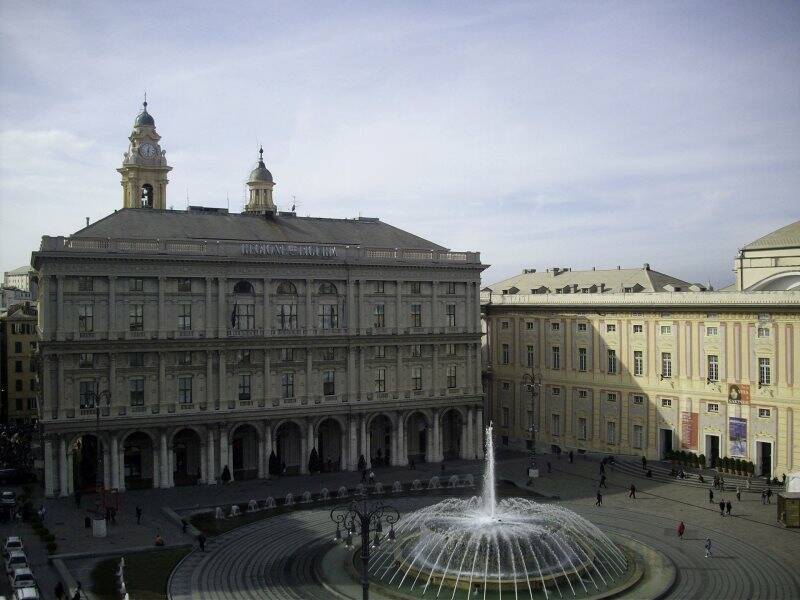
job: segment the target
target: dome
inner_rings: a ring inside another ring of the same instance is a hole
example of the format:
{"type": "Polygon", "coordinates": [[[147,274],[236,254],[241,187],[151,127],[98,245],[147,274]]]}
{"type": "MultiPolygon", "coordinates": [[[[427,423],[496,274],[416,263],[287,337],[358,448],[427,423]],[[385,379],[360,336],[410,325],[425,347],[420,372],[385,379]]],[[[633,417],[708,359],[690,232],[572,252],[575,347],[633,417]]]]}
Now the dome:
{"type": "Polygon", "coordinates": [[[270,171],[266,167],[263,161],[263,149],[260,147],[259,154],[259,159],[257,165],[251,172],[247,183],[274,183],[273,177],[270,171]]]}
{"type": "Polygon", "coordinates": [[[155,127],[154,119],[147,111],[147,102],[144,102],[142,112],[136,117],[134,125],[136,127],[144,126],[155,127]]]}

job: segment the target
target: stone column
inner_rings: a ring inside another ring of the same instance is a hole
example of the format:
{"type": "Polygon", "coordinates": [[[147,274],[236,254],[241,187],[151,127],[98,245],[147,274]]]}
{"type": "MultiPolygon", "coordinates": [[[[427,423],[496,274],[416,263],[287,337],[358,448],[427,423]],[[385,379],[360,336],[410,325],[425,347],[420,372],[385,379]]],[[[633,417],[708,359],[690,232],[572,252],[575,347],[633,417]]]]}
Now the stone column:
{"type": "Polygon", "coordinates": [[[158,352],[158,367],[159,371],[158,386],[158,402],[162,407],[167,403],[166,390],[166,361],[164,352],[158,352]]]}
{"type": "Polygon", "coordinates": [[[45,486],[45,497],[52,498],[55,494],[55,479],[53,455],[53,447],[52,438],[49,436],[44,438],[44,464],[45,486]]]}
{"type": "Polygon", "coordinates": [[[265,456],[265,478],[269,479],[271,475],[269,471],[269,459],[273,451],[272,427],[270,422],[265,423],[264,434],[265,456]]]}
{"type": "Polygon", "coordinates": [[[468,333],[472,333],[473,329],[472,307],[471,306],[472,302],[470,282],[465,282],[465,316],[464,331],[468,333]]]}
{"type": "Polygon", "coordinates": [[[474,393],[473,383],[474,377],[472,363],[473,365],[472,354],[470,344],[465,344],[466,352],[466,374],[464,383],[467,389],[467,393],[474,393]]]}
{"type": "Polygon", "coordinates": [[[64,319],[64,292],[65,276],[60,274],[56,276],[56,311],[57,315],[56,322],[56,338],[59,340],[63,340],[65,326],[64,319]]]}
{"type": "Polygon", "coordinates": [[[308,452],[309,452],[307,435],[303,435],[302,428],[300,428],[301,445],[300,460],[300,464],[299,466],[301,474],[308,474],[308,452]]]}
{"type": "Polygon", "coordinates": [[[348,388],[347,390],[348,394],[348,400],[351,402],[356,401],[358,395],[356,375],[355,358],[356,351],[355,346],[348,346],[347,351],[348,352],[347,356],[348,388]]]}
{"type": "Polygon", "coordinates": [[[169,464],[167,434],[165,430],[160,431],[160,475],[159,479],[161,488],[168,488],[170,479],[169,476],[169,464]]]}
{"type": "Polygon", "coordinates": [[[218,405],[214,408],[227,408],[226,379],[227,379],[226,370],[226,355],[224,349],[218,349],[219,363],[219,374],[218,378],[219,396],[218,405]]]}
{"type": "Polygon", "coordinates": [[[364,399],[368,391],[367,386],[368,377],[366,377],[365,360],[365,347],[358,347],[359,359],[359,369],[358,373],[359,381],[359,400],[364,399]]]}
{"type": "Polygon", "coordinates": [[[314,388],[313,373],[312,348],[308,346],[305,351],[306,353],[306,373],[305,371],[306,379],[306,397],[310,400],[314,395],[315,390],[314,388]]]}
{"type": "Polygon", "coordinates": [[[404,416],[402,412],[398,410],[397,417],[398,426],[397,424],[398,439],[397,446],[397,466],[406,466],[408,463],[406,443],[406,437],[404,423],[404,416]]]}
{"type": "Polygon", "coordinates": [[[347,325],[349,335],[355,335],[355,322],[356,318],[354,296],[354,288],[356,281],[351,279],[347,281],[346,297],[347,307],[347,325]]]}
{"type": "Polygon", "coordinates": [[[435,459],[438,463],[443,460],[443,456],[441,444],[442,444],[440,409],[434,409],[433,414],[433,425],[434,453],[435,459]]]}
{"type": "Polygon", "coordinates": [[[166,279],[163,275],[158,278],[158,322],[159,338],[163,338],[166,337],[166,333],[167,325],[166,320],[165,303],[166,279]]]}
{"type": "MultiPolygon", "coordinates": [[[[314,434],[314,427],[313,422],[309,419],[307,426],[307,436],[308,450],[309,456],[312,449],[316,448],[316,442],[314,434]]],[[[319,448],[318,453],[319,455],[319,448]]]]}
{"type": "Polygon", "coordinates": [[[484,436],[485,434],[483,420],[483,408],[477,408],[475,416],[475,434],[474,438],[475,446],[475,456],[480,459],[483,459],[484,455],[484,436]]]}
{"type": "Polygon", "coordinates": [[[439,361],[438,357],[439,351],[439,345],[434,342],[433,346],[432,376],[432,386],[431,384],[432,395],[434,396],[438,395],[439,387],[439,382],[438,371],[439,361]]]}
{"type": "Polygon", "coordinates": [[[113,489],[119,489],[120,464],[119,463],[119,441],[116,435],[110,434],[111,441],[110,445],[111,447],[110,451],[111,457],[111,478],[110,487],[113,489]]]}
{"type": "Polygon", "coordinates": [[[402,281],[397,279],[396,284],[396,300],[395,323],[396,331],[399,335],[403,327],[403,323],[404,313],[402,299],[402,281]]]}
{"type": "Polygon", "coordinates": [[[315,326],[312,301],[312,291],[313,279],[306,279],[305,282],[306,328],[307,332],[310,332],[315,326]]]}
{"type": "Polygon", "coordinates": [[[348,470],[353,471],[357,470],[358,460],[358,437],[356,417],[351,414],[348,426],[349,430],[348,470]]]}
{"type": "Polygon", "coordinates": [[[109,358],[109,374],[108,389],[111,395],[109,408],[112,412],[115,404],[124,406],[124,404],[118,397],[116,391],[116,368],[115,353],[109,352],[108,356],[109,358]]]}
{"type": "Polygon", "coordinates": [[[231,477],[230,481],[233,481],[233,474],[232,467],[229,462],[230,457],[229,454],[229,441],[228,439],[229,431],[226,425],[218,430],[219,440],[219,473],[221,476],[225,468],[227,465],[231,477]]]}
{"type": "Polygon", "coordinates": [[[347,450],[347,430],[343,428],[341,433],[340,444],[340,461],[339,468],[341,471],[350,470],[348,467],[348,459],[350,454],[347,450]]]}
{"type": "Polygon", "coordinates": [[[467,407],[467,439],[462,444],[464,451],[464,459],[470,460],[474,458],[475,436],[474,422],[475,416],[473,407],[467,407]]]}
{"type": "Polygon", "coordinates": [[[213,278],[209,277],[205,277],[205,296],[204,319],[205,330],[206,338],[211,338],[213,330],[212,323],[212,286],[213,278]]]}
{"type": "Polygon", "coordinates": [[[364,290],[364,286],[365,282],[362,280],[358,280],[358,295],[357,318],[357,332],[360,332],[364,327],[364,296],[363,298],[364,290]]]}
{"type": "Polygon", "coordinates": [[[206,481],[209,485],[213,485],[217,483],[216,459],[215,456],[215,434],[213,429],[209,426],[207,429],[207,452],[206,450],[207,457],[206,462],[207,472],[206,481]]]}
{"type": "Polygon", "coordinates": [[[471,416],[468,410],[465,418],[462,419],[461,434],[460,452],[459,453],[461,459],[468,459],[468,451],[469,429],[468,423],[471,416]]]}
{"type": "Polygon", "coordinates": [[[398,461],[399,449],[398,450],[399,443],[399,433],[398,429],[399,425],[397,425],[392,428],[390,440],[390,451],[389,464],[392,466],[398,466],[397,459],[398,461]]]}
{"type": "Polygon", "coordinates": [[[405,383],[405,379],[403,369],[402,346],[398,344],[395,346],[396,354],[396,363],[395,384],[394,389],[399,395],[405,383]]]}
{"type": "Polygon", "coordinates": [[[123,492],[126,490],[124,467],[124,448],[122,445],[118,445],[117,462],[118,466],[117,481],[118,485],[117,487],[118,491],[123,492]]]}
{"type": "Polygon", "coordinates": [[[258,478],[262,480],[265,476],[266,469],[265,468],[265,445],[263,436],[258,436],[257,442],[258,458],[258,478]]]}
{"type": "Polygon", "coordinates": [[[217,280],[218,289],[217,310],[217,322],[218,338],[225,338],[227,334],[227,328],[230,321],[227,317],[226,294],[226,278],[222,277],[218,277],[217,280]]]}
{"type": "Polygon", "coordinates": [[[426,430],[425,443],[425,462],[436,462],[435,452],[434,433],[432,424],[429,422],[426,430]]]}
{"type": "Polygon", "coordinates": [[[212,386],[213,374],[213,356],[211,350],[206,350],[206,375],[205,398],[206,404],[208,408],[213,407],[213,390],[212,386]]]}
{"type": "Polygon", "coordinates": [[[367,417],[363,413],[360,418],[360,435],[361,443],[360,454],[364,456],[367,465],[371,464],[370,456],[369,433],[367,429],[367,417]]]}
{"type": "Polygon", "coordinates": [[[266,336],[267,331],[271,329],[272,321],[270,311],[270,279],[268,278],[264,278],[263,283],[263,329],[266,336]]]}
{"type": "Polygon", "coordinates": [[[439,282],[434,280],[432,283],[432,291],[431,314],[431,325],[435,333],[437,328],[442,327],[439,322],[438,299],[438,290],[439,282]]]}
{"type": "Polygon", "coordinates": [[[109,446],[107,443],[103,443],[102,446],[103,460],[102,458],[103,476],[103,489],[107,490],[111,488],[111,459],[109,446]]]}
{"type": "Polygon", "coordinates": [[[264,380],[263,385],[263,399],[266,407],[269,403],[271,384],[271,369],[270,350],[266,347],[264,350],[264,367],[263,376],[264,380]]]}
{"type": "Polygon", "coordinates": [[[108,340],[115,339],[115,314],[116,310],[115,301],[115,296],[116,276],[108,276],[109,291],[108,298],[108,340]]]}

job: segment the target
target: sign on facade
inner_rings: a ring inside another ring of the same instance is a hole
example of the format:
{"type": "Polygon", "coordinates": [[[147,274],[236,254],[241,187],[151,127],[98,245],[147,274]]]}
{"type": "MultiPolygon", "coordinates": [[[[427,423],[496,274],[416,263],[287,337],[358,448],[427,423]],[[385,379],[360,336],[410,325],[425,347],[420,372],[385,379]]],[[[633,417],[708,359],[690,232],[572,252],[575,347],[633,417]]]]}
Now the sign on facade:
{"type": "Polygon", "coordinates": [[[743,384],[728,384],[728,402],[731,404],[750,404],[750,386],[743,384]]]}
{"type": "Polygon", "coordinates": [[[244,243],[241,243],[241,255],[287,256],[300,257],[315,257],[328,258],[336,256],[336,246],[326,246],[295,244],[244,243]]]}
{"type": "Polygon", "coordinates": [[[681,412],[681,449],[696,449],[698,445],[699,417],[699,413],[687,412],[681,412]]]}
{"type": "Polygon", "coordinates": [[[742,457],[747,455],[747,419],[736,417],[729,417],[729,424],[730,456],[742,457]]]}

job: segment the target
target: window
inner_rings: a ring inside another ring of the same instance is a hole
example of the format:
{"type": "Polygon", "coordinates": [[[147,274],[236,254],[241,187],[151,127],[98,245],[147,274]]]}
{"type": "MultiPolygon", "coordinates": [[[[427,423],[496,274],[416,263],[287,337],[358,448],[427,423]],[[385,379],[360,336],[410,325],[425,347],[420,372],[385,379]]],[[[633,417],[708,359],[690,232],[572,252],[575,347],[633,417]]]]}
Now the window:
{"type": "Polygon", "coordinates": [[[510,358],[510,344],[502,344],[501,360],[501,364],[505,365],[509,364],[510,358]]]}
{"type": "Polygon", "coordinates": [[[375,384],[375,392],[386,392],[386,368],[380,368],[376,369],[375,384]]]}
{"type": "Polygon", "coordinates": [[[296,287],[293,283],[286,281],[282,281],[277,288],[277,295],[296,295],[297,293],[296,287]]]}
{"type": "Polygon", "coordinates": [[[129,307],[129,325],[130,331],[143,331],[143,304],[131,304],[129,307]]]}
{"type": "Polygon", "coordinates": [[[278,307],[277,317],[278,321],[278,329],[283,330],[292,330],[297,329],[297,304],[279,304],[278,307]]]}
{"type": "Polygon", "coordinates": [[[616,324],[607,324],[606,327],[606,332],[608,333],[615,332],[616,330],[616,324]]]}
{"type": "Polygon", "coordinates": [[[446,293],[451,295],[456,294],[456,283],[454,282],[448,282],[447,284],[446,293]]]}
{"type": "Polygon", "coordinates": [[[192,361],[192,357],[191,352],[188,351],[176,352],[176,364],[186,366],[191,365],[192,361]]]}
{"type": "Polygon", "coordinates": [[[509,327],[509,322],[507,321],[502,321],[501,324],[501,329],[508,329],[509,327]]]}
{"type": "Polygon", "coordinates": [[[23,363],[21,360],[17,360],[16,362],[15,360],[15,373],[22,373],[23,371],[23,363]]]}
{"type": "Polygon", "coordinates": [[[607,392],[606,397],[607,401],[610,402],[616,402],[617,400],[617,393],[615,392],[607,392]]]}
{"type": "Polygon", "coordinates": [[[587,372],[587,361],[588,357],[587,353],[587,349],[583,347],[578,349],[578,367],[579,371],[583,372],[587,372]]]}
{"type": "Polygon", "coordinates": [[[192,326],[191,321],[191,314],[192,304],[180,304],[178,311],[178,330],[191,330],[192,326]]]}
{"type": "Polygon", "coordinates": [[[643,325],[639,324],[634,324],[633,327],[633,333],[636,334],[642,334],[643,332],[643,325]]]}
{"type": "Polygon", "coordinates": [[[410,293],[413,294],[420,294],[421,292],[421,283],[419,282],[411,282],[410,287],[410,293]]]}
{"type": "Polygon", "coordinates": [[[643,405],[644,403],[644,397],[645,396],[636,394],[632,396],[632,401],[634,405],[643,405]]]}
{"type": "Polygon", "coordinates": [[[385,304],[376,304],[374,308],[374,328],[385,328],[385,304]]]}
{"type": "Polygon", "coordinates": [[[771,383],[771,379],[770,358],[759,358],[759,386],[769,386],[771,383]]]}
{"type": "Polygon", "coordinates": [[[129,353],[129,367],[144,367],[144,353],[141,352],[129,353]]]}
{"type": "Polygon", "coordinates": [[[250,295],[254,294],[254,290],[252,284],[248,281],[242,280],[237,282],[234,286],[233,290],[234,294],[246,294],[250,295]]]}
{"type": "Polygon", "coordinates": [[[642,448],[643,440],[643,425],[633,425],[633,435],[632,446],[635,448],[642,448]]]}
{"type": "Polygon", "coordinates": [[[33,411],[37,410],[37,402],[35,397],[30,397],[32,398],[28,398],[27,407],[29,411],[33,411]]]}
{"type": "Polygon", "coordinates": [[[510,415],[510,411],[508,407],[502,407],[501,425],[504,427],[509,427],[510,415]]]}
{"type": "Polygon", "coordinates": [[[534,346],[532,345],[528,345],[526,350],[526,366],[530,367],[534,366],[535,359],[534,346]]]}
{"type": "Polygon", "coordinates": [[[19,379],[17,379],[15,383],[15,391],[19,392],[23,391],[23,380],[19,379]]]}
{"type": "Polygon", "coordinates": [[[457,368],[454,364],[447,367],[447,387],[451,389],[456,388],[457,384],[457,368]]]}
{"type": "Polygon", "coordinates": [[[509,390],[510,388],[510,383],[506,381],[502,382],[502,389],[505,390],[509,390]]]}
{"type": "Polygon", "coordinates": [[[294,348],[282,348],[280,351],[280,358],[281,362],[291,362],[295,360],[294,352],[294,348]]]}
{"type": "Polygon", "coordinates": [[[23,399],[21,398],[16,398],[15,401],[15,408],[18,412],[19,411],[23,410],[23,399]]]}
{"type": "Polygon", "coordinates": [[[36,391],[36,380],[34,379],[30,379],[29,382],[29,390],[32,391],[36,391]]]}
{"type": "Polygon", "coordinates": [[[180,293],[189,293],[192,291],[191,286],[191,278],[182,278],[177,280],[177,291],[180,293]]]}
{"type": "Polygon", "coordinates": [[[238,397],[240,401],[249,401],[251,398],[251,374],[240,374],[239,378],[238,393],[238,397]]]}
{"type": "Polygon", "coordinates": [[[757,332],[757,337],[760,338],[766,338],[770,336],[770,331],[768,327],[758,327],[757,332]]]}
{"type": "Polygon", "coordinates": [[[588,397],[588,390],[584,389],[580,389],[579,391],[578,389],[578,397],[580,398],[584,398],[584,399],[588,397]]]}
{"type": "Polygon", "coordinates": [[[78,364],[79,368],[93,368],[94,365],[93,360],[93,354],[89,353],[80,353],[78,364]]]}
{"type": "Polygon", "coordinates": [[[710,327],[706,327],[706,335],[709,336],[717,336],[718,334],[718,327],[714,326],[708,326],[710,327]]]}
{"type": "Polygon", "coordinates": [[[281,379],[281,383],[282,397],[285,399],[294,398],[294,373],[290,372],[282,373],[281,379]]]}
{"type": "Polygon", "coordinates": [[[617,371],[617,364],[616,349],[607,349],[607,358],[608,374],[615,374],[617,371]]]}
{"type": "Polygon", "coordinates": [[[629,293],[633,292],[633,287],[624,287],[623,290],[624,293],[629,293]]]}
{"type": "Polygon", "coordinates": [[[97,382],[93,380],[91,381],[83,381],[79,382],[79,405],[81,409],[90,408],[94,408],[94,406],[97,388],[97,382]]]}
{"type": "Polygon", "coordinates": [[[422,390],[422,368],[419,366],[415,366],[411,368],[412,378],[412,386],[414,390],[422,390]]]}
{"type": "MultiPolygon", "coordinates": [[[[336,349],[332,347],[324,348],[322,352],[322,357],[323,361],[334,361],[336,358],[336,349]]],[[[381,353],[383,346],[378,347],[379,351],[377,352],[381,353]]]]}
{"type": "Polygon", "coordinates": [[[186,405],[193,403],[192,394],[192,376],[183,376],[178,378],[178,403],[186,405]]]}
{"type": "Polygon", "coordinates": [[[129,380],[129,398],[131,406],[144,406],[144,378],[133,378],[129,380]]]}
{"type": "Polygon", "coordinates": [[[771,410],[767,408],[759,408],[759,410],[758,414],[759,418],[770,418],[771,416],[771,410]]]}
{"type": "Polygon", "coordinates": [[[383,346],[376,346],[375,349],[375,358],[385,358],[385,347],[383,346]]]}
{"type": "Polygon", "coordinates": [[[578,439],[586,441],[587,437],[587,419],[584,417],[579,417],[577,422],[578,428],[578,439]]]}
{"type": "Polygon", "coordinates": [[[139,278],[130,278],[128,281],[128,288],[130,292],[139,292],[143,291],[143,279],[139,278]]]}
{"type": "Polygon", "coordinates": [[[255,304],[237,304],[234,305],[234,321],[235,329],[240,330],[255,330],[255,304]]]}
{"type": "Polygon", "coordinates": [[[78,307],[78,326],[79,332],[93,332],[93,304],[83,304],[78,307]]]}
{"type": "Polygon", "coordinates": [[[93,291],[93,278],[90,276],[82,276],[78,278],[78,291],[93,291]]]}
{"type": "Polygon", "coordinates": [[[331,370],[323,371],[323,394],[326,396],[331,396],[335,394],[335,371],[331,370]]]}
{"type": "Polygon", "coordinates": [[[551,331],[555,332],[560,331],[560,322],[552,322],[551,325],[551,331]]]}
{"type": "Polygon", "coordinates": [[[552,348],[552,366],[551,364],[552,369],[556,370],[560,369],[560,349],[557,345],[552,348]]]}
{"type": "Polygon", "coordinates": [[[616,443],[616,423],[613,421],[608,421],[607,424],[606,436],[606,440],[607,444],[612,445],[616,443]]]}
{"type": "Polygon", "coordinates": [[[421,357],[421,345],[419,344],[413,344],[411,347],[411,356],[414,357],[421,357]]]}
{"type": "Polygon", "coordinates": [[[660,327],[660,331],[662,335],[670,335],[671,333],[671,326],[669,325],[661,325],[660,327]]]}
{"type": "Polygon", "coordinates": [[[18,342],[20,341],[16,342],[15,343],[14,348],[14,352],[17,353],[21,353],[22,351],[22,342],[18,342]]]}
{"type": "Polygon", "coordinates": [[[447,326],[452,327],[456,327],[456,304],[447,304],[446,307],[447,322],[447,326]]]}
{"type": "Polygon", "coordinates": [[[534,322],[529,321],[527,322],[526,323],[526,330],[533,330],[534,328],[534,322]]]}
{"type": "Polygon", "coordinates": [[[661,401],[661,406],[664,408],[670,408],[672,405],[672,400],[668,398],[662,398],[661,401]]]}
{"type": "Polygon", "coordinates": [[[381,293],[381,294],[385,293],[385,282],[383,281],[376,281],[375,284],[375,293],[381,293]]]}
{"type": "Polygon", "coordinates": [[[456,345],[454,344],[447,344],[446,347],[446,352],[447,356],[455,356],[456,354],[456,345]]]}
{"type": "Polygon", "coordinates": [[[634,376],[642,376],[644,368],[643,351],[637,350],[633,352],[634,358],[634,376]]]}
{"type": "Polygon", "coordinates": [[[560,414],[551,414],[551,435],[556,436],[560,435],[560,414]]]}
{"type": "Polygon", "coordinates": [[[719,411],[719,404],[717,403],[708,403],[707,406],[707,412],[712,413],[718,413],[719,411]]]}
{"type": "Polygon", "coordinates": [[[661,356],[662,368],[661,372],[662,378],[670,378],[672,374],[672,368],[671,353],[667,352],[663,352],[661,356]]]}
{"type": "Polygon", "coordinates": [[[588,328],[587,327],[587,323],[582,322],[577,324],[577,330],[580,332],[586,332],[588,328]]]}
{"type": "Polygon", "coordinates": [[[707,355],[707,380],[710,382],[715,382],[719,381],[719,364],[717,355],[707,355]]]}
{"type": "Polygon", "coordinates": [[[324,282],[319,285],[318,293],[321,295],[337,295],[337,289],[333,283],[329,282],[324,282]]]}
{"type": "Polygon", "coordinates": [[[411,327],[421,327],[422,305],[420,304],[411,304],[411,327]]]}

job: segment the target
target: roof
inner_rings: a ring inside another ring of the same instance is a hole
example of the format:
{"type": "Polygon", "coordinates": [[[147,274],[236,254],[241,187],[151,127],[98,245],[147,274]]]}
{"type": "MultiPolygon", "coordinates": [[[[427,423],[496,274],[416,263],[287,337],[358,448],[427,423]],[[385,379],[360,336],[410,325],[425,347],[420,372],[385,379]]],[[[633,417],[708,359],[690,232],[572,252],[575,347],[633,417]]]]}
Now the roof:
{"type": "Polygon", "coordinates": [[[8,276],[17,275],[23,275],[27,274],[33,270],[29,265],[24,265],[10,271],[5,272],[4,275],[8,276]]]}
{"type": "Polygon", "coordinates": [[[742,250],[749,250],[772,249],[792,247],[800,247],[800,220],[797,221],[772,232],[746,245],[742,250]]]}
{"type": "MultiPolygon", "coordinates": [[[[576,271],[558,268],[548,269],[543,272],[534,272],[528,271],[484,288],[498,294],[580,293],[587,290],[592,293],[620,293],[627,290],[632,292],[688,291],[693,284],[651,269],[646,264],[644,268],[634,269],[586,270],[576,271]]],[[[693,289],[703,289],[701,285],[693,289]]]]}
{"type": "Polygon", "coordinates": [[[243,214],[232,214],[224,212],[205,212],[129,208],[119,210],[75,233],[71,237],[146,239],[173,239],[293,242],[356,245],[383,248],[442,250],[446,248],[388,224],[372,218],[340,219],[305,217],[298,217],[291,213],[280,213],[272,218],[243,214]]]}

